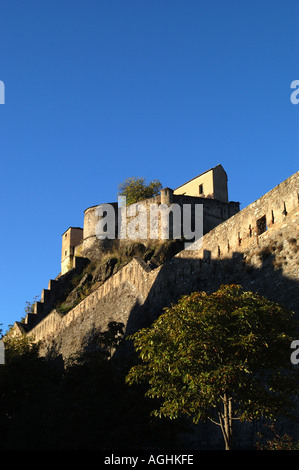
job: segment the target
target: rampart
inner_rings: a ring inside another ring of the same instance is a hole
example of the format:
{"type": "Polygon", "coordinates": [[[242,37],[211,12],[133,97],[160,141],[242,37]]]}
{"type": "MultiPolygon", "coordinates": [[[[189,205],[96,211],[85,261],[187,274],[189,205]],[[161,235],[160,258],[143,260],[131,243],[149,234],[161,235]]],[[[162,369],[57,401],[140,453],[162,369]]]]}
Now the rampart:
{"type": "MultiPolygon", "coordinates": [[[[242,252],[250,246],[259,245],[260,241],[263,240],[272,229],[277,229],[281,223],[288,223],[288,215],[292,214],[298,209],[299,197],[299,171],[281,183],[257,200],[221,224],[215,227],[204,236],[201,249],[196,252],[195,257],[200,258],[204,258],[208,257],[219,258],[229,256],[232,251],[242,252]]],[[[194,251],[190,250],[185,250],[176,256],[181,257],[194,257],[194,251]]]]}
{"type": "MultiPolygon", "coordinates": [[[[89,312],[94,311],[98,303],[115,291],[124,285],[128,285],[130,289],[135,292],[140,304],[144,303],[155,280],[160,269],[151,270],[146,264],[134,259],[110,278],[69,312],[65,316],[54,310],[36,325],[33,329],[28,332],[28,336],[35,341],[41,341],[45,336],[55,334],[58,330],[62,330],[71,325],[80,316],[85,319],[89,312]]],[[[102,327],[106,326],[109,322],[115,320],[114,314],[106,316],[104,311],[100,322],[102,327]]],[[[126,321],[122,315],[118,315],[117,321],[126,321]]]]}
{"type": "MultiPolygon", "coordinates": [[[[161,228],[162,222],[161,207],[163,206],[169,210],[170,218],[167,217],[169,229],[167,239],[174,239],[174,220],[176,220],[177,213],[176,209],[179,209],[179,223],[177,224],[180,232],[177,238],[184,236],[182,228],[183,224],[184,206],[189,206],[190,210],[191,220],[193,223],[195,219],[195,207],[201,204],[202,208],[203,216],[201,231],[205,234],[215,227],[235,214],[240,210],[239,202],[224,202],[214,199],[205,197],[197,197],[182,195],[175,195],[172,189],[168,188],[164,188],[160,195],[132,204],[125,209],[125,224],[124,237],[120,239],[120,243],[129,243],[134,239],[146,244],[151,237],[151,210],[155,205],[157,209],[156,234],[156,238],[161,240],[163,237],[161,228]],[[138,221],[141,213],[144,213],[146,221],[146,228],[143,224],[142,229],[132,230],[133,234],[133,238],[129,237],[127,229],[131,224],[138,227],[138,221]]],[[[105,250],[108,247],[113,245],[113,239],[107,239],[99,240],[97,234],[97,225],[102,217],[98,216],[98,209],[101,205],[93,206],[85,210],[84,215],[84,226],[82,246],[82,254],[90,256],[96,248],[105,250]]],[[[111,206],[115,215],[115,226],[112,234],[114,239],[119,239],[119,207],[117,203],[102,204],[102,207],[111,206]]]]}
{"type": "Polygon", "coordinates": [[[298,272],[298,228],[299,224],[298,201],[298,172],[253,203],[203,236],[201,249],[197,250],[184,250],[160,267],[152,269],[145,263],[137,259],[132,260],[65,315],[60,314],[54,309],[29,328],[18,323],[14,327],[15,334],[19,334],[22,329],[35,341],[41,341],[41,354],[61,354],[64,359],[88,345],[92,336],[98,331],[106,329],[110,321],[124,322],[127,334],[149,323],[160,314],[163,308],[174,302],[182,295],[197,290],[215,291],[222,283],[241,283],[243,287],[260,293],[275,301],[280,302],[299,313],[298,290],[299,285],[298,272]]]}

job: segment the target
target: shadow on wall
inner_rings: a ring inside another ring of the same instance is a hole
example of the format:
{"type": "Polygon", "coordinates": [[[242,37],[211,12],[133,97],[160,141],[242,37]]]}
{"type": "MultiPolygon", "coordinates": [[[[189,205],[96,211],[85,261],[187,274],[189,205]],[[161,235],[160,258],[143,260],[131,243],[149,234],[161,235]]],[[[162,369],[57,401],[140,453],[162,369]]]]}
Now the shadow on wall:
{"type": "Polygon", "coordinates": [[[211,293],[217,290],[222,284],[239,284],[246,290],[254,292],[266,297],[270,300],[280,303],[297,314],[299,314],[299,281],[284,276],[282,268],[277,267],[275,255],[266,253],[261,255],[261,266],[258,268],[246,263],[242,254],[237,252],[227,259],[211,260],[206,251],[206,259],[192,259],[174,258],[163,265],[145,302],[141,305],[135,305],[128,318],[126,329],[126,334],[130,334],[140,328],[151,324],[162,312],[164,307],[167,307],[174,303],[183,295],[187,295],[195,291],[204,291],[211,293]]]}
{"type": "MultiPolygon", "coordinates": [[[[187,260],[176,258],[163,266],[144,304],[140,306],[136,303],[129,317],[125,334],[131,334],[139,328],[149,326],[162,312],[164,307],[169,306],[174,303],[183,295],[187,295],[195,291],[204,291],[211,293],[217,290],[221,284],[240,284],[246,290],[254,292],[282,305],[295,312],[297,318],[299,314],[299,303],[298,301],[299,281],[290,279],[284,276],[281,268],[275,268],[275,255],[263,256],[260,269],[247,265],[241,253],[234,253],[233,258],[218,260],[187,260]]],[[[199,442],[203,449],[222,449],[221,430],[209,423],[200,423],[195,429],[195,447],[199,442]]],[[[238,424],[238,445],[242,449],[252,449],[255,445],[258,432],[265,432],[264,423],[258,422],[238,424]]],[[[286,432],[289,436],[299,437],[299,424],[291,421],[284,421],[276,425],[282,436],[286,432]]],[[[192,437],[188,444],[192,447],[192,437]]]]}
{"type": "MultiPolygon", "coordinates": [[[[298,294],[299,282],[288,278],[283,275],[282,268],[276,267],[274,254],[261,254],[261,267],[257,268],[247,264],[242,254],[234,253],[230,259],[212,260],[207,256],[205,260],[193,259],[174,258],[163,265],[146,300],[141,304],[137,298],[129,314],[124,336],[131,334],[140,328],[150,326],[155,319],[162,313],[164,307],[169,306],[177,301],[181,296],[200,290],[210,293],[215,291],[223,284],[241,284],[243,288],[260,294],[273,301],[280,303],[299,314],[298,305],[298,294]]],[[[220,430],[209,424],[201,423],[195,429],[194,438],[196,442],[195,449],[200,441],[202,449],[222,449],[222,438],[220,430]]],[[[239,447],[243,449],[252,449],[256,441],[257,432],[264,431],[262,422],[241,425],[238,434],[239,447]]],[[[299,433],[298,424],[282,422],[280,429],[295,437],[299,433]]],[[[87,353],[92,347],[98,332],[92,329],[84,339],[84,349],[87,353]]],[[[130,342],[125,341],[125,349],[120,348],[119,353],[128,353],[132,351],[130,342]]],[[[192,436],[187,439],[187,445],[192,448],[192,436]]]]}
{"type": "MultiPolygon", "coordinates": [[[[155,319],[161,314],[164,308],[176,302],[182,295],[186,295],[199,290],[210,293],[216,291],[223,284],[241,284],[243,288],[260,294],[273,301],[280,303],[299,314],[298,305],[298,295],[299,281],[285,277],[282,268],[277,267],[275,255],[265,253],[261,254],[261,266],[257,268],[249,265],[241,253],[234,253],[232,257],[228,259],[211,260],[207,253],[206,259],[194,259],[174,258],[167,262],[160,268],[155,281],[146,299],[142,302],[138,296],[134,296],[127,312],[127,320],[125,328],[125,336],[131,334],[140,328],[150,326],[155,319]]],[[[202,449],[222,449],[222,438],[221,431],[213,425],[201,423],[194,430],[194,443],[192,443],[192,435],[187,438],[186,445],[188,449],[197,448],[199,442],[202,449]]],[[[257,432],[264,431],[262,422],[243,424],[238,431],[238,438],[240,449],[252,449],[256,441],[257,432]]],[[[93,325],[85,334],[81,343],[83,356],[88,355],[97,349],[103,332],[93,325]]],[[[116,317],[122,309],[127,295],[131,297],[132,293],[126,283],[120,287],[119,295],[113,294],[113,308],[116,322],[120,320],[116,317]]],[[[64,360],[59,353],[59,339],[57,344],[53,343],[52,348],[48,353],[48,358],[50,358],[63,368],[64,360]]],[[[289,435],[297,436],[299,432],[297,423],[282,423],[281,429],[289,435]]],[[[124,341],[124,348],[120,348],[115,356],[128,354],[129,359],[132,351],[132,344],[128,341],[124,341]]]]}
{"type": "Polygon", "coordinates": [[[296,258],[289,257],[288,265],[281,266],[281,254],[275,254],[264,249],[255,253],[255,264],[251,264],[251,259],[238,252],[234,252],[230,258],[211,259],[207,250],[203,259],[175,257],[166,262],[160,267],[152,269],[141,260],[137,264],[142,271],[133,270],[132,276],[141,275],[143,268],[145,275],[140,280],[140,286],[129,279],[130,268],[121,281],[112,288],[101,298],[94,298],[92,302],[85,303],[85,309],[80,312],[69,325],[69,334],[65,333],[63,329],[55,334],[49,346],[53,353],[61,347],[65,357],[72,351],[89,349],[96,333],[106,329],[110,320],[125,324],[125,336],[129,335],[141,328],[149,326],[163,312],[163,308],[167,307],[176,302],[182,296],[197,291],[215,292],[222,284],[239,284],[246,290],[258,293],[273,301],[280,303],[289,309],[299,314],[299,282],[296,278],[298,264],[296,258]],[[146,288],[147,282],[150,287],[146,288]]]}

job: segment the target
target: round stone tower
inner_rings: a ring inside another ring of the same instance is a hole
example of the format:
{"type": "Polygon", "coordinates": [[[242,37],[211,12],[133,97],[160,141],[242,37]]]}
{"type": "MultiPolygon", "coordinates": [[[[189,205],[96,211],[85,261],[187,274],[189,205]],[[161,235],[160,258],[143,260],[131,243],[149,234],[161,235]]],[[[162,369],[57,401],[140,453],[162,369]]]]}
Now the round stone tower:
{"type": "Polygon", "coordinates": [[[118,211],[118,207],[117,203],[109,203],[111,204],[106,204],[88,207],[84,212],[83,240],[83,248],[82,252],[86,255],[90,250],[102,251],[106,251],[111,248],[117,236],[117,227],[118,211]],[[106,217],[105,207],[108,207],[115,216],[115,220],[114,233],[107,232],[107,238],[104,234],[101,238],[97,229],[102,219],[106,217]],[[98,210],[102,205],[103,211],[98,210]]]}
{"type": "Polygon", "coordinates": [[[173,190],[167,187],[161,190],[161,204],[172,204],[173,202],[173,190]]]}

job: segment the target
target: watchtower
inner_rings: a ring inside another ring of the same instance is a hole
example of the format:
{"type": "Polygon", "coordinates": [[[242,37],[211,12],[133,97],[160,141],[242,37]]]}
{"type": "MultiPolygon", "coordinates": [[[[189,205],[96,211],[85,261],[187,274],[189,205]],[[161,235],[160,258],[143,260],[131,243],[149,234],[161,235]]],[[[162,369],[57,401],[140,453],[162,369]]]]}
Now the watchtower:
{"type": "Polygon", "coordinates": [[[70,227],[62,234],[62,241],[61,264],[61,274],[66,273],[73,265],[73,260],[75,253],[75,247],[79,245],[83,239],[83,229],[79,227],[70,227]]]}

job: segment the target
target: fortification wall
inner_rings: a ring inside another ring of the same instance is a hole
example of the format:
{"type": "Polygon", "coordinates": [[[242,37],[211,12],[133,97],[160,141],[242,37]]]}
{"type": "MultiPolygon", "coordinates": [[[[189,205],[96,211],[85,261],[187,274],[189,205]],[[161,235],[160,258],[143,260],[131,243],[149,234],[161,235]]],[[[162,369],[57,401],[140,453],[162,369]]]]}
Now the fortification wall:
{"type": "Polygon", "coordinates": [[[41,344],[40,351],[42,355],[61,355],[65,361],[73,354],[87,347],[92,341],[97,332],[106,330],[110,321],[122,322],[126,327],[126,332],[129,333],[144,325],[145,315],[139,316],[140,310],[146,301],[161,268],[152,270],[140,260],[134,259],[125,266],[65,315],[59,314],[55,309],[31,330],[27,334],[30,339],[41,344]],[[132,320],[134,309],[137,316],[132,320]]]}
{"type": "Polygon", "coordinates": [[[110,320],[124,323],[127,334],[149,324],[162,312],[163,308],[176,301],[182,295],[196,290],[215,291],[222,283],[239,283],[246,289],[259,293],[299,313],[298,238],[299,217],[298,206],[298,172],[265,195],[202,237],[202,247],[198,250],[184,250],[157,269],[152,269],[143,262],[134,259],[99,287],[64,316],[53,310],[26,334],[35,341],[41,341],[41,354],[60,354],[65,359],[87,346],[98,332],[106,329],[110,320]],[[256,221],[265,216],[267,220],[267,229],[259,234],[256,221]]]}
{"type": "MultiPolygon", "coordinates": [[[[48,283],[48,288],[42,290],[40,300],[34,303],[32,312],[28,313],[25,318],[24,323],[20,323],[16,331],[20,329],[25,332],[29,331],[41,321],[42,319],[47,317],[54,308],[57,302],[64,297],[66,291],[70,290],[72,287],[72,282],[75,277],[82,272],[84,268],[89,262],[87,258],[74,257],[73,267],[74,268],[64,274],[59,276],[55,279],[50,279],[48,283]]],[[[11,331],[11,335],[13,335],[14,331],[11,331]]]]}
{"type": "Polygon", "coordinates": [[[65,361],[71,355],[87,347],[97,332],[106,330],[110,321],[122,322],[126,328],[126,333],[129,334],[141,327],[148,325],[162,312],[164,308],[177,300],[180,296],[196,290],[215,291],[222,283],[240,283],[245,289],[257,292],[298,312],[298,290],[299,286],[298,271],[298,245],[291,242],[298,231],[299,213],[289,216],[287,224],[279,224],[278,231],[272,231],[271,236],[261,236],[260,244],[251,246],[244,253],[232,252],[231,256],[220,259],[184,258],[176,257],[159,268],[151,270],[144,264],[135,259],[118,272],[67,314],[63,316],[53,311],[27,334],[36,341],[41,341],[41,353],[61,355],[65,361]]]}
{"type": "MultiPolygon", "coordinates": [[[[186,235],[183,230],[183,222],[186,215],[184,211],[187,205],[190,209],[192,225],[189,229],[194,231],[195,209],[198,204],[202,206],[203,219],[200,228],[203,235],[230,217],[239,212],[240,206],[238,202],[223,202],[219,200],[209,198],[180,195],[174,195],[170,188],[165,188],[160,195],[127,206],[122,214],[123,221],[120,234],[118,230],[120,226],[119,220],[118,203],[108,204],[114,213],[115,227],[112,227],[112,234],[115,239],[120,238],[120,243],[130,243],[134,240],[145,244],[150,240],[182,238],[186,235]],[[162,226],[169,225],[169,233],[163,232],[162,226]],[[166,210],[163,216],[161,209],[166,210]],[[168,210],[171,217],[168,218],[168,210]],[[174,225],[178,229],[174,231],[174,225]]],[[[104,211],[106,204],[87,208],[84,215],[84,224],[82,254],[92,256],[92,250],[96,247],[97,251],[113,247],[113,240],[105,239],[99,241],[97,228],[101,219],[98,214],[98,208],[102,205],[104,211]]],[[[105,213],[103,221],[107,221],[105,213]]]]}
{"type": "Polygon", "coordinates": [[[260,198],[224,222],[213,229],[205,235],[202,241],[202,247],[198,250],[185,250],[179,253],[176,257],[187,258],[205,258],[210,257],[215,259],[230,256],[231,251],[243,252],[249,246],[259,245],[260,241],[272,231],[278,228],[279,224],[287,223],[287,216],[291,214],[298,209],[299,193],[299,171],[260,198]],[[263,234],[263,238],[259,237],[263,234]]]}
{"type": "MultiPolygon", "coordinates": [[[[160,269],[152,270],[144,263],[134,258],[133,260],[116,273],[69,312],[65,315],[59,314],[55,309],[29,332],[28,336],[35,341],[41,341],[45,336],[45,334],[52,334],[71,325],[76,318],[81,317],[85,317],[89,312],[94,310],[99,302],[105,297],[112,293],[123,285],[128,284],[132,290],[136,292],[140,303],[144,303],[160,269]]],[[[103,327],[108,325],[103,320],[103,327]]],[[[110,321],[116,318],[111,317],[110,321]]],[[[120,319],[115,321],[121,321],[120,319]]]]}

